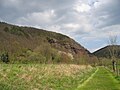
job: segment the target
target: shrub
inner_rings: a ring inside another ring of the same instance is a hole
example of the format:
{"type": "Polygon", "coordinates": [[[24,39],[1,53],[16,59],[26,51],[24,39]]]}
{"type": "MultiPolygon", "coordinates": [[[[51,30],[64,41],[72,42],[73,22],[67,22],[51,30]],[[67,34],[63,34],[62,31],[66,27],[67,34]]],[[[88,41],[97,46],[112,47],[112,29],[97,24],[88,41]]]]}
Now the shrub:
{"type": "Polygon", "coordinates": [[[4,53],[1,55],[1,59],[4,63],[8,63],[9,61],[9,57],[8,53],[4,53]]]}
{"type": "Polygon", "coordinates": [[[4,29],[5,32],[8,32],[9,30],[8,26],[7,28],[6,26],[4,29]]]}

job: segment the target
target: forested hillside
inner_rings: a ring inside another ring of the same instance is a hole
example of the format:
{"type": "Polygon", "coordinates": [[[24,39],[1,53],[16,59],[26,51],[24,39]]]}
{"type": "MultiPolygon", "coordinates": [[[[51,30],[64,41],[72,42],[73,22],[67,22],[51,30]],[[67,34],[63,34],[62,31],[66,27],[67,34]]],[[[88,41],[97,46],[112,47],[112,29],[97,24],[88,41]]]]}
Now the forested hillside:
{"type": "MultiPolygon", "coordinates": [[[[1,55],[5,53],[9,54],[9,57],[10,63],[31,63],[35,62],[40,63],[73,63],[80,64],[85,63],[92,62],[92,60],[87,60],[92,56],[93,59],[93,57],[90,53],[90,52],[83,47],[72,39],[65,35],[63,35],[59,33],[52,32],[40,29],[38,29],[30,27],[21,27],[1,22],[0,25],[0,53],[1,55]]],[[[95,57],[94,58],[95,60],[95,57]]]]}
{"type": "Polygon", "coordinates": [[[114,53],[116,57],[116,58],[120,58],[120,45],[115,45],[113,46],[107,46],[100,49],[94,52],[93,54],[100,58],[101,57],[106,58],[110,58],[111,57],[110,52],[114,49],[115,49],[114,52],[114,53]]]}

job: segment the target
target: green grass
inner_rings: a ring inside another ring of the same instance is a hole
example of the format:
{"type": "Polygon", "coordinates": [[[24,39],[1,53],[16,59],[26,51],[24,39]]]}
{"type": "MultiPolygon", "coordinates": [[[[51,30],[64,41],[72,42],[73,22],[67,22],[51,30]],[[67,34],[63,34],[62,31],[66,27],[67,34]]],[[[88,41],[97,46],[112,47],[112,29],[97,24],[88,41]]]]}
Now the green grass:
{"type": "Polygon", "coordinates": [[[99,67],[101,68],[98,68],[98,70],[92,78],[93,79],[91,79],[86,83],[82,86],[77,89],[78,90],[120,90],[120,83],[114,78],[113,74],[104,68],[103,67],[99,67]]]}
{"type": "Polygon", "coordinates": [[[53,65],[49,64],[45,65],[46,64],[0,64],[0,90],[74,90],[77,86],[85,81],[95,70],[90,66],[84,66],[69,64],[70,65],[65,64],[53,65]]]}

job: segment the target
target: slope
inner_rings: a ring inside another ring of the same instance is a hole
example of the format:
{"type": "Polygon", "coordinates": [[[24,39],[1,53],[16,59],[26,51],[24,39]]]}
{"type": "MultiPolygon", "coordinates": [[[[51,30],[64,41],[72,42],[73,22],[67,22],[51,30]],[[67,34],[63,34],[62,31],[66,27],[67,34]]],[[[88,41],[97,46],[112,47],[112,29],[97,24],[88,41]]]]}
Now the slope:
{"type": "Polygon", "coordinates": [[[30,27],[22,27],[9,24],[2,22],[0,24],[0,54],[5,53],[9,53],[9,57],[11,61],[11,63],[19,62],[24,63],[31,62],[31,63],[35,62],[40,63],[85,63],[86,58],[89,58],[90,52],[83,47],[72,39],[67,36],[63,35],[59,33],[52,32],[40,29],[38,29],[30,27]]]}
{"type": "Polygon", "coordinates": [[[110,58],[110,54],[109,50],[112,50],[113,46],[114,47],[116,51],[115,52],[117,58],[120,58],[120,45],[116,45],[112,46],[107,46],[100,49],[92,53],[95,55],[100,58],[100,57],[109,58],[110,58]]]}

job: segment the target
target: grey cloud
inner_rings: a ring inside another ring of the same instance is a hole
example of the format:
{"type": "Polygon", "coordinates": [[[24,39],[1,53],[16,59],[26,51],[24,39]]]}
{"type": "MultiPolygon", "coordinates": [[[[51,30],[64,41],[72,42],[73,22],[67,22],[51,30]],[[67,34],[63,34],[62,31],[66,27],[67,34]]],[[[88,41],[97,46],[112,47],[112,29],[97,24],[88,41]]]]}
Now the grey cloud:
{"type": "Polygon", "coordinates": [[[106,38],[106,37],[110,31],[116,34],[118,33],[119,35],[120,31],[120,9],[119,11],[120,1],[118,0],[0,0],[0,20],[15,24],[32,26],[49,30],[62,33],[70,36],[79,41],[81,41],[77,39],[79,38],[84,41],[85,38],[89,40],[98,40],[101,38],[106,38]],[[84,12],[78,12],[76,9],[75,11],[75,6],[78,5],[78,9],[80,8],[87,9],[79,6],[82,4],[83,4],[90,7],[90,9],[89,9],[84,12]],[[99,5],[100,3],[100,7],[99,5]]]}
{"type": "Polygon", "coordinates": [[[118,0],[108,0],[102,1],[104,0],[98,0],[100,1],[96,3],[100,4],[99,3],[101,4],[97,6],[99,7],[95,7],[95,8],[92,14],[93,14],[93,17],[95,17],[95,21],[99,23],[95,25],[99,28],[102,28],[113,25],[120,24],[120,9],[119,11],[120,7],[119,9],[120,3],[120,1],[118,0]]]}
{"type": "Polygon", "coordinates": [[[72,33],[72,31],[70,31],[70,28],[64,28],[63,24],[67,24],[72,23],[76,24],[76,23],[80,25],[80,28],[77,28],[77,30],[73,31],[73,33],[80,35],[84,33],[89,33],[89,31],[94,30],[92,29],[97,30],[101,28],[107,27],[111,25],[113,25],[120,24],[120,15],[119,17],[120,12],[119,8],[120,4],[119,0],[97,0],[59,0],[0,0],[0,9],[1,13],[0,14],[0,18],[5,21],[19,24],[26,25],[31,25],[33,26],[38,25],[41,27],[46,28],[46,23],[48,26],[48,30],[50,26],[54,26],[56,25],[62,27],[60,28],[64,30],[66,29],[68,30],[72,33]],[[78,3],[82,3],[91,5],[95,5],[96,4],[96,1],[98,1],[97,3],[101,3],[101,6],[97,5],[99,7],[95,7],[91,6],[91,12],[90,10],[89,13],[82,12],[84,13],[79,13],[77,12],[73,9],[77,2],[78,3]],[[45,21],[46,20],[44,15],[41,15],[48,11],[51,11],[49,10],[54,10],[55,12],[55,17],[50,19],[49,22],[45,21]],[[33,17],[35,13],[38,14],[37,17],[33,17]],[[39,21],[34,21],[36,20],[35,18],[39,19],[37,20],[39,21]],[[90,15],[92,14],[93,16],[90,15]],[[95,25],[96,27],[93,26],[95,25]]]}
{"type": "Polygon", "coordinates": [[[28,13],[39,12],[44,12],[45,10],[54,9],[57,11],[59,10],[57,9],[61,10],[66,8],[70,8],[72,6],[70,5],[74,3],[74,1],[72,0],[0,0],[0,8],[1,14],[0,12],[0,17],[7,21],[12,22],[10,21],[14,22],[13,18],[16,19],[20,17],[26,16],[28,13]]]}

